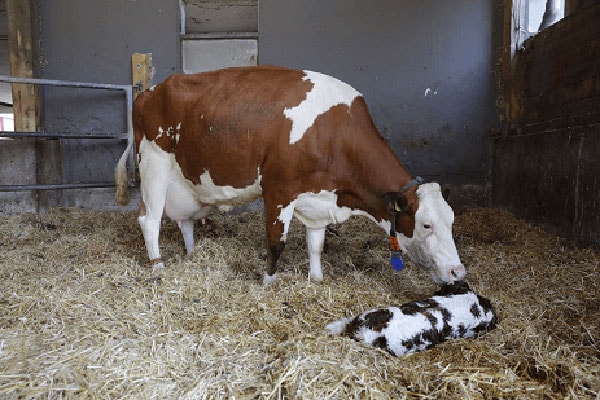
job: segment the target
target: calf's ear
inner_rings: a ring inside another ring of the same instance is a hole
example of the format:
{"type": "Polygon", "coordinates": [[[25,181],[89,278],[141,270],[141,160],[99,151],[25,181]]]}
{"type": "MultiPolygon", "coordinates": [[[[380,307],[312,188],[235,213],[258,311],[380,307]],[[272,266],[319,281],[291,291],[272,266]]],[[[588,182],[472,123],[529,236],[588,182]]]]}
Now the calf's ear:
{"type": "Polygon", "coordinates": [[[408,199],[402,193],[398,192],[387,192],[384,197],[389,210],[392,212],[406,212],[411,210],[408,203],[408,199]]]}

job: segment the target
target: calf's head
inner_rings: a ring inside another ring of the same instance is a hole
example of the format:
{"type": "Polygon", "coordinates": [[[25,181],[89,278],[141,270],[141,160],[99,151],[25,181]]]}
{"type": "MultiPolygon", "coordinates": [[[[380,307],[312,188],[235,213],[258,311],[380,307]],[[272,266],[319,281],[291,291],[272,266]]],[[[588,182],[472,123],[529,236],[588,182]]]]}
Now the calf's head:
{"type": "Polygon", "coordinates": [[[465,274],[465,269],[460,260],[452,234],[452,227],[454,220],[454,213],[443,197],[439,184],[435,183],[420,184],[416,190],[416,199],[411,201],[401,193],[393,201],[393,206],[395,217],[396,234],[401,247],[411,260],[430,271],[433,280],[437,283],[451,283],[462,280],[465,274]]]}

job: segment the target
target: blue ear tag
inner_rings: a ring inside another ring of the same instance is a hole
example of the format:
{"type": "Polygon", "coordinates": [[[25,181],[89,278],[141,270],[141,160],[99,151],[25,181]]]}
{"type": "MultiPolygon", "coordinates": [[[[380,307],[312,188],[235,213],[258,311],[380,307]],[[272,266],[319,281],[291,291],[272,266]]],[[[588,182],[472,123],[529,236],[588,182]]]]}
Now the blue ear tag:
{"type": "Polygon", "coordinates": [[[403,269],[403,264],[402,251],[399,245],[398,240],[395,234],[391,234],[389,238],[390,262],[394,270],[399,271],[403,269]]]}
{"type": "Polygon", "coordinates": [[[402,252],[400,251],[392,251],[394,250],[390,251],[390,262],[394,270],[399,271],[403,270],[403,261],[402,252]]]}

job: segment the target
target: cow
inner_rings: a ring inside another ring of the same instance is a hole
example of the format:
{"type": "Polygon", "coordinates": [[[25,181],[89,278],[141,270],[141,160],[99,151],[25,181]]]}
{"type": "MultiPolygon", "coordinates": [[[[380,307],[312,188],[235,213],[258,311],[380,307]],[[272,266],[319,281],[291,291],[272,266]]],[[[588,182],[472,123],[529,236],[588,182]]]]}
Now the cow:
{"type": "MultiPolygon", "coordinates": [[[[178,223],[188,254],[194,249],[193,226],[195,220],[203,219],[214,209],[227,211],[236,206],[263,197],[266,227],[267,262],[263,283],[275,281],[277,262],[283,250],[292,216],[304,223],[310,268],[309,279],[322,281],[321,255],[327,224],[344,222],[354,215],[367,216],[388,232],[392,227],[401,247],[413,261],[430,270],[434,282],[448,283],[463,279],[465,272],[452,237],[453,211],[443,198],[439,183],[420,183],[408,172],[375,127],[362,95],[349,85],[322,73],[272,66],[231,68],[189,75],[176,74],[138,96],[133,107],[133,122],[142,200],[138,219],[142,230],[151,266],[163,267],[158,243],[160,224],[163,212],[178,223]]],[[[126,160],[133,147],[133,139],[130,135],[127,147],[115,168],[116,198],[120,205],[128,204],[126,160]]]]}
{"type": "Polygon", "coordinates": [[[398,307],[375,308],[364,312],[352,318],[344,317],[327,325],[326,329],[330,334],[346,336],[369,345],[381,348],[396,356],[425,350],[452,338],[473,338],[496,327],[497,315],[489,300],[473,292],[466,281],[460,281],[453,284],[443,285],[432,297],[418,301],[406,303],[398,307]]]}

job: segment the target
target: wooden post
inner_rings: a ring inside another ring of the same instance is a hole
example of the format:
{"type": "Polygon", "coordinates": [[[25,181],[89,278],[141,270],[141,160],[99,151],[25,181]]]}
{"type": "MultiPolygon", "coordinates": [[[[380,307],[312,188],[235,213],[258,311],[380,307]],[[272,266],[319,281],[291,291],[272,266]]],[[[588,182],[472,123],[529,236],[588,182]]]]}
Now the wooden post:
{"type": "Polygon", "coordinates": [[[155,71],[152,65],[152,53],[132,53],[132,74],[133,96],[134,100],[142,92],[150,88],[152,84],[152,79],[154,75],[155,71]]]}
{"type": "MultiPolygon", "coordinates": [[[[32,8],[36,0],[6,0],[6,6],[8,21],[11,75],[16,77],[29,78],[34,78],[34,63],[35,59],[33,37],[33,15],[32,8]]],[[[29,84],[13,84],[13,106],[15,131],[36,131],[40,124],[40,100],[37,86],[29,84]]]]}

